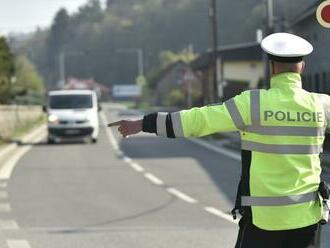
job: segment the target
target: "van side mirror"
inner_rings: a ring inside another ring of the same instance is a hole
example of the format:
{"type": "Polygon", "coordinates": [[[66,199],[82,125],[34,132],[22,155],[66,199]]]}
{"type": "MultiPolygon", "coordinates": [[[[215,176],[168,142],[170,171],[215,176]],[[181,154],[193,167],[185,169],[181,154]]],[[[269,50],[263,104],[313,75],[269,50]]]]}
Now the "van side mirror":
{"type": "Polygon", "coordinates": [[[102,107],[99,103],[98,106],[98,112],[102,111],[102,107]]]}
{"type": "Polygon", "coordinates": [[[46,113],[47,111],[47,106],[45,105],[42,106],[42,111],[46,113]]]}

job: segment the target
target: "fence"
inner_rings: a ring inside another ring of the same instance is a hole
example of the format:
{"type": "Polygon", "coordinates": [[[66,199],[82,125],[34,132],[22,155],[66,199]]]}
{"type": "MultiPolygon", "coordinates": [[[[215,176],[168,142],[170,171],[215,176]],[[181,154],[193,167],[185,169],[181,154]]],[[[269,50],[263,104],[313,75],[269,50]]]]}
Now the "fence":
{"type": "Polygon", "coordinates": [[[35,106],[13,105],[0,105],[0,139],[1,137],[5,138],[9,136],[16,130],[30,124],[31,123],[39,119],[42,115],[43,114],[41,106],[35,106]]]}

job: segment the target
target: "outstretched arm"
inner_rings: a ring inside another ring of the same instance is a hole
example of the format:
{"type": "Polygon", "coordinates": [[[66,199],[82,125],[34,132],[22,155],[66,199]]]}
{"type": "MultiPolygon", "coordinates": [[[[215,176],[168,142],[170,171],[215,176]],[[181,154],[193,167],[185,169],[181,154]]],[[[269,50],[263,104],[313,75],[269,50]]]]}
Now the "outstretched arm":
{"type": "Polygon", "coordinates": [[[244,93],[229,100],[223,104],[190,109],[172,113],[163,113],[161,112],[145,115],[143,119],[134,121],[124,120],[109,124],[108,126],[118,126],[118,131],[125,137],[141,132],[155,133],[159,136],[171,138],[184,137],[198,137],[208,135],[213,133],[222,132],[244,130],[245,126],[250,123],[249,112],[249,93],[244,93]]]}

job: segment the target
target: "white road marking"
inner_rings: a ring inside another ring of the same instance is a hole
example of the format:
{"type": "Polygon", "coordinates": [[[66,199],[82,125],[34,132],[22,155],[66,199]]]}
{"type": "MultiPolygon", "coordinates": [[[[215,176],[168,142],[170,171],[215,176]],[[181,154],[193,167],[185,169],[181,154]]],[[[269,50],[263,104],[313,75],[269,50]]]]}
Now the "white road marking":
{"type": "Polygon", "coordinates": [[[193,204],[198,202],[197,200],[189,196],[174,188],[167,188],[167,191],[171,194],[181,199],[182,200],[193,204]]]}
{"type": "Polygon", "coordinates": [[[0,200],[3,199],[9,198],[8,197],[8,193],[5,191],[0,191],[0,200]]]}
{"type": "Polygon", "coordinates": [[[1,182],[0,184],[0,188],[7,188],[8,185],[7,182],[1,182]]]}
{"type": "Polygon", "coordinates": [[[124,156],[123,159],[123,161],[127,163],[131,163],[132,161],[132,159],[126,156],[124,156]]]}
{"type": "Polygon", "coordinates": [[[226,220],[235,224],[238,224],[238,220],[234,220],[231,215],[228,214],[220,210],[213,207],[204,207],[205,211],[206,211],[210,213],[226,220]]]}
{"type": "Polygon", "coordinates": [[[122,151],[118,150],[119,151],[115,151],[116,155],[119,156],[124,156],[124,153],[122,151]]]}
{"type": "Polygon", "coordinates": [[[11,220],[0,220],[0,230],[18,230],[19,228],[16,222],[17,221],[11,220]]]}
{"type": "Polygon", "coordinates": [[[0,212],[10,212],[11,210],[10,204],[6,203],[0,203],[0,212]]]}
{"type": "Polygon", "coordinates": [[[190,138],[192,139],[188,139],[192,142],[202,146],[217,153],[219,153],[223,155],[225,155],[236,160],[240,161],[241,159],[241,155],[235,152],[233,152],[228,149],[218,147],[210,144],[200,139],[194,138],[190,138]]]}
{"type": "Polygon", "coordinates": [[[7,244],[9,248],[31,248],[30,243],[29,245],[28,241],[24,240],[7,240],[7,244]]]}
{"type": "Polygon", "coordinates": [[[144,174],[145,178],[146,178],[153,183],[157,185],[164,185],[164,182],[162,180],[150,173],[146,173],[144,174]]]}
{"type": "MultiPolygon", "coordinates": [[[[7,162],[1,167],[0,172],[0,180],[6,180],[10,179],[13,170],[17,163],[32,147],[31,145],[25,145],[27,146],[17,148],[19,149],[15,152],[7,162]]],[[[45,136],[46,135],[44,126],[41,126],[43,127],[39,128],[32,133],[24,139],[25,141],[38,142],[42,140],[45,136]]]]}
{"type": "Polygon", "coordinates": [[[132,162],[129,164],[135,171],[140,172],[144,172],[145,171],[143,167],[142,167],[138,164],[134,162],[132,162]]]}
{"type": "Polygon", "coordinates": [[[120,149],[117,141],[115,138],[113,133],[111,129],[107,127],[107,120],[105,115],[103,111],[101,114],[100,113],[104,125],[106,128],[106,132],[112,146],[118,156],[123,156],[123,158],[124,162],[128,163],[135,171],[140,172],[144,172],[144,168],[143,168],[132,160],[132,159],[126,156],[124,156],[124,154],[120,149]]]}
{"type": "Polygon", "coordinates": [[[126,156],[125,155],[122,159],[124,160],[124,162],[128,163],[130,166],[131,167],[136,171],[138,172],[142,172],[145,171],[143,167],[142,167],[138,164],[136,163],[130,158],[126,156]]]}
{"type": "MultiPolygon", "coordinates": [[[[241,160],[240,155],[229,150],[222,148],[217,147],[199,139],[188,139],[191,141],[206,148],[216,152],[230,157],[236,160],[241,160]]],[[[167,190],[169,193],[177,197],[186,202],[194,204],[199,202],[197,200],[174,188],[169,187],[167,190]]],[[[204,209],[208,212],[212,214],[222,218],[230,222],[237,224],[239,222],[232,219],[231,215],[227,214],[222,211],[212,207],[205,207],[204,209]]],[[[116,140],[113,134],[111,129],[106,128],[107,135],[113,147],[117,154],[124,155],[120,149],[116,140]]],[[[143,172],[145,171],[143,167],[136,163],[130,158],[124,156],[123,159],[126,162],[135,170],[139,172],[143,172]]],[[[164,182],[152,174],[150,173],[145,173],[144,176],[153,183],[157,185],[164,185],[164,182]]],[[[105,126],[107,126],[107,121],[104,113],[102,111],[101,117],[105,126]]]]}
{"type": "Polygon", "coordinates": [[[0,171],[0,179],[9,179],[11,176],[13,170],[17,163],[31,148],[31,146],[27,146],[25,147],[21,147],[17,149],[19,149],[3,166],[0,171]]]}
{"type": "Polygon", "coordinates": [[[119,145],[118,144],[115,138],[111,129],[107,127],[107,120],[105,115],[104,112],[101,112],[100,115],[101,118],[105,127],[106,133],[111,143],[111,144],[116,151],[120,151],[119,145]]]}

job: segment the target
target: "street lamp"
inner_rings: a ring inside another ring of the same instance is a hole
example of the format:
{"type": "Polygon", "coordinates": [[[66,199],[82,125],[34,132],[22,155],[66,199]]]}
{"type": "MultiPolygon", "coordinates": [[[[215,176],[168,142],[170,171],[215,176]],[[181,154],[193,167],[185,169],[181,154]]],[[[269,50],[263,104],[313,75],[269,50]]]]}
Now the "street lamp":
{"type": "Polygon", "coordinates": [[[117,49],[116,52],[121,53],[136,53],[137,55],[137,60],[138,72],[138,76],[140,76],[144,77],[144,59],[143,50],[140,48],[119,48],[121,49],[117,49]]]}
{"type": "Polygon", "coordinates": [[[66,57],[73,56],[83,56],[86,54],[82,52],[60,52],[59,57],[59,77],[60,75],[59,83],[59,87],[62,89],[65,84],[66,76],[66,67],[65,69],[66,63],[66,57]]]}

